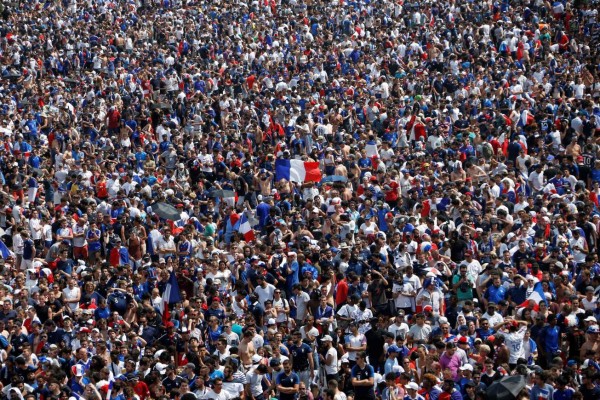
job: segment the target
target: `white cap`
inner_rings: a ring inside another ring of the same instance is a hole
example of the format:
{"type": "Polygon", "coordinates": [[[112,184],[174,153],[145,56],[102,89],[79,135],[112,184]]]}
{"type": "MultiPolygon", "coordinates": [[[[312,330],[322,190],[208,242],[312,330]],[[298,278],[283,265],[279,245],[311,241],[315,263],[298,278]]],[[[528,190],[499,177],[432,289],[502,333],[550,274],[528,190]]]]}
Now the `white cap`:
{"type": "Polygon", "coordinates": [[[419,385],[417,383],[413,382],[409,382],[405,387],[410,390],[417,390],[419,389],[419,385]]]}
{"type": "Polygon", "coordinates": [[[273,318],[269,318],[271,319],[268,319],[267,325],[276,325],[276,320],[273,318]]]}
{"type": "Polygon", "coordinates": [[[329,335],[324,335],[321,340],[323,342],[332,342],[333,340],[331,336],[329,335]]]}
{"type": "Polygon", "coordinates": [[[470,370],[468,371],[473,371],[473,366],[470,364],[466,364],[459,368],[461,371],[470,370]]]}
{"type": "Polygon", "coordinates": [[[256,364],[260,362],[261,360],[262,362],[262,357],[260,355],[256,354],[255,354],[252,356],[252,360],[253,364],[256,364]]]}
{"type": "Polygon", "coordinates": [[[589,316],[583,320],[586,322],[592,322],[596,323],[598,322],[596,318],[597,317],[591,316],[589,316]]]}

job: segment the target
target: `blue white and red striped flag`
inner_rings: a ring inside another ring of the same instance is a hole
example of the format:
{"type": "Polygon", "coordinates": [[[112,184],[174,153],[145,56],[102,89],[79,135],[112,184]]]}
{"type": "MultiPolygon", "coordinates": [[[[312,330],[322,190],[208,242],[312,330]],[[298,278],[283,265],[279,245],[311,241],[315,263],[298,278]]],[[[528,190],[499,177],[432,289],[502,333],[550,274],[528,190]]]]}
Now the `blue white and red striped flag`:
{"type": "Polygon", "coordinates": [[[256,239],[255,236],[254,231],[251,226],[249,221],[245,214],[242,214],[242,215],[239,221],[239,231],[243,236],[245,241],[248,242],[254,241],[256,239]]]}
{"type": "Polygon", "coordinates": [[[164,291],[162,295],[162,307],[159,308],[162,314],[164,323],[168,322],[170,318],[169,309],[169,305],[177,303],[182,301],[180,291],[176,277],[173,271],[171,271],[170,276],[164,291]]]}

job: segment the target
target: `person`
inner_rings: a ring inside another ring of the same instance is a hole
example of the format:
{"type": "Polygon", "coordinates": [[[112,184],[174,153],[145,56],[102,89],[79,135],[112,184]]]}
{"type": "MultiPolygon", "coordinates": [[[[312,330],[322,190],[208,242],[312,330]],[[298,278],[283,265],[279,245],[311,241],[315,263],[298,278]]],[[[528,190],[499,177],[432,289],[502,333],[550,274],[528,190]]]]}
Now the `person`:
{"type": "MultiPolygon", "coordinates": [[[[400,349],[395,345],[390,345],[387,350],[387,357],[385,361],[384,368],[384,376],[394,372],[394,367],[399,366],[397,359],[400,349]]],[[[400,371],[403,372],[405,371],[400,371]]]]}
{"type": "Polygon", "coordinates": [[[262,364],[258,364],[250,369],[246,374],[246,387],[245,391],[247,398],[254,400],[264,400],[264,393],[262,383],[264,376],[268,371],[266,365],[262,364]]]}
{"type": "Polygon", "coordinates": [[[292,343],[289,347],[290,360],[292,364],[293,370],[298,376],[301,382],[308,386],[311,380],[314,376],[314,360],[312,347],[302,341],[302,334],[298,331],[292,332],[292,343]]]}
{"type": "Polygon", "coordinates": [[[553,358],[557,355],[560,348],[560,342],[561,334],[560,329],[557,325],[557,319],[554,314],[550,314],[547,318],[547,326],[546,324],[540,333],[539,340],[543,345],[546,361],[549,365],[553,358]]]}
{"type": "Polygon", "coordinates": [[[208,394],[206,399],[217,400],[230,400],[234,398],[231,394],[223,389],[223,381],[220,377],[213,380],[213,386],[212,390],[208,394]]]}
{"type": "Polygon", "coordinates": [[[462,365],[461,355],[457,354],[456,344],[453,342],[447,342],[445,346],[445,351],[441,355],[439,359],[440,365],[443,370],[449,369],[453,378],[456,382],[459,378],[459,369],[462,365]]]}
{"type": "Polygon", "coordinates": [[[279,399],[284,400],[289,400],[294,399],[298,396],[300,380],[296,373],[292,371],[292,366],[289,360],[285,360],[283,363],[283,371],[278,374],[275,380],[277,390],[279,394],[279,399]]]}
{"type": "Polygon", "coordinates": [[[372,366],[367,363],[367,356],[364,351],[360,351],[356,356],[356,363],[352,368],[351,372],[352,382],[354,389],[354,397],[370,400],[375,399],[374,380],[374,370],[372,366]]]}
{"type": "Polygon", "coordinates": [[[518,360],[525,358],[525,352],[524,341],[527,330],[527,321],[522,321],[512,320],[507,322],[503,323],[508,329],[508,333],[497,332],[495,336],[500,336],[504,337],[505,343],[510,353],[509,360],[509,365],[512,371],[516,367],[518,360]]]}
{"type": "Polygon", "coordinates": [[[405,395],[403,400],[424,400],[424,397],[422,396],[418,393],[419,387],[418,383],[413,382],[409,382],[406,386],[406,395],[405,395]]]}
{"type": "Polygon", "coordinates": [[[329,382],[333,380],[338,380],[338,373],[339,369],[338,364],[338,353],[337,349],[333,345],[333,338],[329,335],[325,335],[320,339],[323,344],[323,353],[319,353],[320,360],[320,364],[324,366],[326,380],[329,382]]]}
{"type": "Polygon", "coordinates": [[[389,373],[384,375],[385,381],[385,388],[381,392],[381,399],[393,400],[398,399],[403,397],[400,391],[395,382],[396,377],[396,373],[389,373]]]}
{"type": "Polygon", "coordinates": [[[548,377],[548,373],[545,371],[540,371],[539,373],[535,373],[534,380],[534,384],[530,392],[530,397],[532,400],[542,398],[546,399],[553,400],[554,389],[553,386],[547,383],[548,377]]]}
{"type": "Polygon", "coordinates": [[[346,341],[345,350],[348,355],[348,361],[352,367],[356,364],[358,353],[367,350],[367,341],[366,336],[359,332],[358,325],[356,322],[351,322],[349,326],[350,332],[351,332],[346,341]]]}
{"type": "Polygon", "coordinates": [[[441,399],[462,400],[463,397],[459,390],[455,386],[455,381],[452,379],[445,379],[442,385],[442,391],[437,399],[441,399]]]}
{"type": "Polygon", "coordinates": [[[409,341],[417,344],[423,342],[428,339],[431,333],[432,329],[430,325],[425,323],[425,317],[423,313],[418,313],[415,315],[416,323],[410,327],[408,334],[409,341]]]}

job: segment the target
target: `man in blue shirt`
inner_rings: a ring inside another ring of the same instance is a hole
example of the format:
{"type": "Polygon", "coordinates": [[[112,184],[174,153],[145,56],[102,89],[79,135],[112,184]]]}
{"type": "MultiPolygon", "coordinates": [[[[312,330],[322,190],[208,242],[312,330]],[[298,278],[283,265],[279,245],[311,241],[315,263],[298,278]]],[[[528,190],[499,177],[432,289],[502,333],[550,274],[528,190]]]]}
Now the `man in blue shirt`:
{"type": "Polygon", "coordinates": [[[546,383],[548,379],[548,372],[544,371],[539,371],[541,372],[535,374],[534,381],[535,383],[530,392],[530,400],[537,400],[541,399],[554,400],[553,395],[554,389],[552,385],[546,383]]]}
{"type": "Polygon", "coordinates": [[[280,395],[278,400],[294,400],[299,391],[300,380],[297,374],[292,371],[292,366],[290,361],[286,359],[283,362],[283,372],[279,373],[276,378],[276,384],[280,395]]]}
{"type": "Polygon", "coordinates": [[[560,343],[560,330],[557,324],[556,315],[550,314],[547,318],[548,325],[546,325],[540,333],[540,342],[544,344],[544,349],[546,354],[546,358],[549,364],[556,355],[559,349],[560,343]]]}
{"type": "Polygon", "coordinates": [[[292,336],[293,338],[293,344],[289,347],[290,355],[290,360],[294,370],[298,375],[299,379],[309,388],[310,383],[314,376],[314,363],[312,349],[310,346],[302,341],[302,336],[300,331],[295,331],[292,336]]]}
{"type": "Polygon", "coordinates": [[[484,296],[486,300],[490,303],[494,303],[498,304],[500,301],[505,300],[506,296],[506,288],[502,284],[501,279],[498,275],[493,278],[493,283],[486,291],[484,296]]]}

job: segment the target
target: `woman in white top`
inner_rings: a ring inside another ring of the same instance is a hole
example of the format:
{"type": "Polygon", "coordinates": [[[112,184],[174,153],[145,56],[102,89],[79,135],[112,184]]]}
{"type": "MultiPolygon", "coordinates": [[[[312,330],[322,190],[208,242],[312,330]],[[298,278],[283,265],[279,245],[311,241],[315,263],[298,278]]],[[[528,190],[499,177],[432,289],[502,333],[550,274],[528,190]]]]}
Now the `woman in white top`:
{"type": "Polygon", "coordinates": [[[378,232],[379,230],[376,223],[374,221],[370,215],[365,216],[365,222],[361,225],[359,230],[361,236],[365,236],[372,235],[378,232]]]}

